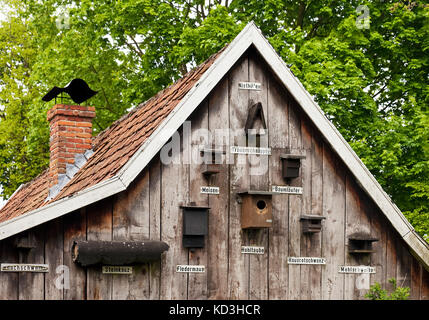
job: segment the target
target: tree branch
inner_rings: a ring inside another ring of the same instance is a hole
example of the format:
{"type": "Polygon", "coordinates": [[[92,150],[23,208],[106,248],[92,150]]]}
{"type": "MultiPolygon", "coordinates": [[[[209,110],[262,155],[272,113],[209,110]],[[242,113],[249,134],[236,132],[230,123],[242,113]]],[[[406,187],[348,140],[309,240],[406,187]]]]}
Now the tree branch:
{"type": "Polygon", "coordinates": [[[129,35],[129,36],[135,45],[140,54],[139,55],[140,57],[144,56],[144,53],[143,53],[135,39],[134,40],[133,36],[129,35]]]}

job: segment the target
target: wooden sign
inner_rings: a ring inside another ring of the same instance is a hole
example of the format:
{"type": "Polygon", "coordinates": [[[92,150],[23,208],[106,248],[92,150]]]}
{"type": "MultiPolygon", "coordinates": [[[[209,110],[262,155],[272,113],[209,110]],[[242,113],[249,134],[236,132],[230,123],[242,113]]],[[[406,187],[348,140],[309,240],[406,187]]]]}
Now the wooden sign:
{"type": "Polygon", "coordinates": [[[250,147],[235,146],[231,146],[230,149],[230,153],[233,154],[239,154],[258,155],[271,155],[271,148],[250,147]]]}
{"type": "Polygon", "coordinates": [[[183,273],[205,273],[205,266],[199,265],[177,265],[176,270],[176,272],[183,273]]]}
{"type": "Polygon", "coordinates": [[[218,195],[220,190],[219,191],[219,187],[203,186],[201,187],[200,188],[200,193],[203,194],[209,194],[218,195]]]}
{"type": "Polygon", "coordinates": [[[253,82],[239,82],[238,87],[243,90],[261,90],[261,83],[253,82]]]}
{"type": "Polygon", "coordinates": [[[129,266],[103,266],[102,269],[102,273],[105,274],[132,274],[133,272],[133,267],[129,266]]]}
{"type": "Polygon", "coordinates": [[[287,263],[290,264],[296,264],[315,265],[324,265],[326,264],[326,260],[325,258],[317,257],[288,257],[287,259],[287,263]]]}
{"type": "Polygon", "coordinates": [[[341,273],[345,273],[364,274],[371,274],[376,273],[376,271],[374,267],[368,266],[339,266],[339,268],[338,272],[341,273]]]}
{"type": "Polygon", "coordinates": [[[283,186],[272,186],[272,192],[276,193],[289,194],[302,194],[303,192],[303,188],[301,187],[283,186]]]}
{"type": "Polygon", "coordinates": [[[18,264],[6,263],[2,263],[0,269],[3,272],[49,272],[49,265],[45,264],[18,264]]]}
{"type": "Polygon", "coordinates": [[[241,249],[241,253],[244,254],[264,254],[264,247],[248,246],[242,246],[241,249]]]}

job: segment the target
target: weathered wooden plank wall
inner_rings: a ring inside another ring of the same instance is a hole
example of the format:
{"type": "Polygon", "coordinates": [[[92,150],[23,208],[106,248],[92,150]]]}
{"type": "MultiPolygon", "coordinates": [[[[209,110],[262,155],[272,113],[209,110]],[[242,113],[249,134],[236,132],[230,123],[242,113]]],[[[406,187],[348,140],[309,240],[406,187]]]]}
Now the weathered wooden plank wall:
{"type": "Polygon", "coordinates": [[[168,164],[162,163],[161,166],[161,240],[167,243],[170,247],[161,264],[161,297],[167,299],[186,299],[188,286],[188,274],[184,273],[176,273],[176,265],[187,265],[189,260],[188,250],[182,247],[182,233],[183,227],[182,223],[180,205],[185,205],[189,196],[189,166],[185,165],[181,163],[180,154],[172,153],[172,163],[168,164]]]}
{"type": "MultiPolygon", "coordinates": [[[[219,239],[229,239],[229,186],[229,166],[226,164],[229,159],[225,153],[219,160],[223,163],[219,167],[219,173],[211,177],[209,181],[211,185],[219,187],[221,191],[219,196],[209,196],[209,205],[211,209],[209,215],[209,230],[207,251],[208,255],[207,265],[217,267],[207,269],[208,285],[208,299],[226,299],[228,296],[228,274],[229,258],[228,241],[219,241],[219,239]]],[[[229,107],[228,90],[229,78],[225,77],[220,83],[208,99],[209,103],[208,129],[210,130],[215,146],[223,146],[228,144],[230,137],[228,132],[225,127],[229,128],[229,107]]]]}
{"type": "MultiPolygon", "coordinates": [[[[229,250],[228,281],[228,298],[235,299],[248,299],[249,295],[249,266],[250,256],[241,254],[241,245],[249,245],[248,232],[241,230],[241,207],[237,201],[237,192],[244,190],[249,188],[249,168],[246,155],[236,154],[232,156],[234,160],[230,167],[229,210],[230,214],[229,219],[229,242],[228,246],[229,250]]],[[[249,92],[246,90],[238,90],[238,83],[242,81],[249,81],[248,68],[248,58],[247,55],[241,59],[230,73],[229,80],[229,121],[230,127],[237,131],[230,140],[231,145],[246,145],[244,131],[243,129],[247,119],[247,112],[249,105],[249,92]]]]}
{"type": "MultiPolygon", "coordinates": [[[[19,298],[18,277],[18,273],[0,272],[0,300],[16,300],[19,298]]],[[[0,261],[4,263],[19,263],[19,258],[17,250],[15,250],[14,245],[14,238],[8,238],[0,242],[0,261]]]]}
{"type": "MultiPolygon", "coordinates": [[[[42,300],[45,298],[44,293],[44,273],[37,273],[23,272],[18,275],[19,300],[42,300]]],[[[40,226],[26,232],[34,248],[21,250],[19,252],[19,263],[30,263],[41,264],[45,263],[44,258],[44,231],[45,233],[44,226],[40,226]]]]}
{"type": "Polygon", "coordinates": [[[45,246],[45,263],[52,267],[51,271],[45,274],[45,300],[62,300],[64,293],[63,287],[65,284],[66,279],[61,280],[61,275],[67,278],[68,272],[61,267],[64,265],[64,240],[63,219],[57,219],[46,224],[44,244],[45,246]]]}
{"type": "MultiPolygon", "coordinates": [[[[268,299],[268,254],[262,255],[249,255],[249,299],[268,299]]],[[[263,111],[266,118],[269,118],[268,103],[268,75],[264,72],[262,63],[259,57],[254,53],[249,55],[248,61],[249,67],[249,81],[263,84],[260,91],[249,91],[249,101],[258,102],[262,102],[263,111]]],[[[259,156],[255,155],[248,156],[250,176],[250,189],[255,190],[269,190],[270,157],[263,155],[259,156]]],[[[268,248],[268,229],[261,229],[248,231],[250,245],[268,248]]],[[[268,147],[270,131],[269,133],[261,136],[260,141],[262,147],[268,147]]],[[[253,130],[262,130],[262,126],[253,130]]],[[[246,121],[248,112],[246,114],[246,121]]]]}
{"type": "MultiPolygon", "coordinates": [[[[110,241],[112,240],[113,226],[112,203],[112,198],[108,198],[89,206],[86,211],[87,215],[87,240],[93,240],[110,241]]],[[[101,271],[100,266],[92,266],[87,268],[87,300],[108,300],[112,299],[112,290],[113,276],[110,274],[103,274],[101,271]]]]}
{"type": "MultiPolygon", "coordinates": [[[[141,241],[149,238],[150,214],[149,201],[150,197],[149,180],[149,174],[148,170],[144,170],[141,175],[130,187],[128,193],[122,193],[114,200],[113,215],[113,241],[141,241]]],[[[135,266],[131,276],[115,275],[112,276],[112,299],[126,300],[141,300],[150,298],[150,279],[149,264],[135,266]]]]}
{"type": "Polygon", "coordinates": [[[0,242],[0,262],[31,263],[49,263],[51,271],[47,274],[0,272],[0,299],[267,299],[363,299],[369,285],[379,281],[385,289],[392,289],[387,279],[396,277],[399,285],[411,287],[411,298],[416,299],[429,299],[429,274],[410,253],[407,247],[387,220],[355,182],[354,178],[324,141],[320,134],[289,93],[283,88],[254,51],[250,50],[231,70],[190,118],[192,129],[189,136],[186,130],[180,130],[181,160],[191,160],[190,164],[174,158],[175,164],[161,163],[160,156],[156,157],[127,191],[17,236],[0,242]],[[165,241],[170,247],[160,261],[134,267],[133,275],[103,275],[100,267],[83,268],[72,262],[71,249],[74,240],[140,240],[151,239],[165,241]],[[252,156],[227,154],[223,155],[219,173],[208,178],[201,175],[201,165],[192,162],[199,154],[199,147],[206,142],[199,134],[198,129],[209,129],[217,143],[246,146],[244,130],[250,101],[262,103],[268,128],[268,143],[272,150],[272,156],[252,156]],[[280,156],[287,148],[307,155],[302,162],[300,177],[291,181],[292,186],[303,187],[303,195],[276,194],[272,196],[273,214],[273,227],[265,230],[241,230],[241,206],[236,192],[251,188],[268,191],[274,185],[287,185],[282,177],[280,156]],[[209,206],[209,230],[204,249],[188,250],[182,246],[182,211],[179,206],[190,204],[209,206]],[[348,238],[352,233],[364,231],[380,239],[373,244],[375,252],[369,257],[359,257],[348,254],[348,238]],[[322,232],[311,235],[302,235],[300,218],[302,214],[324,215],[322,232]],[[369,275],[343,274],[337,272],[340,265],[374,265],[377,273],[369,275]],[[288,256],[323,257],[327,259],[326,265],[287,265],[288,256]],[[177,273],[175,267],[180,264],[197,264],[206,266],[206,273],[198,274],[177,273]],[[57,287],[57,267],[63,264],[67,267],[70,283],[66,288],[57,287]],[[20,237],[27,237],[36,243],[36,248],[26,251],[15,249],[15,241],[20,237]],[[242,245],[264,246],[265,255],[241,254],[242,245]],[[238,90],[238,83],[243,81],[261,82],[261,91],[238,90]],[[216,186],[220,188],[220,195],[205,195],[200,193],[200,186],[216,186]],[[264,168],[264,160],[268,165],[267,170],[257,175],[251,174],[255,168],[264,168]],[[236,134],[231,134],[215,129],[228,129],[237,130],[236,134]]]}
{"type": "MultiPolygon", "coordinates": [[[[184,145],[190,147],[187,151],[190,170],[189,171],[189,184],[190,188],[189,197],[187,201],[188,204],[194,204],[198,206],[208,206],[209,202],[209,195],[200,193],[200,187],[208,185],[206,180],[201,173],[202,169],[200,146],[207,144],[208,138],[205,133],[208,131],[201,131],[200,128],[208,129],[208,103],[206,100],[201,107],[200,112],[194,114],[190,119],[191,127],[190,137],[183,141],[184,145]]],[[[207,272],[203,273],[193,273],[189,274],[188,285],[188,294],[187,298],[192,300],[207,299],[207,272]]],[[[194,249],[196,250],[189,250],[189,265],[208,265],[208,258],[207,249],[194,249]]],[[[205,248],[207,248],[208,244],[207,236],[205,239],[205,248]]]]}
{"type": "MultiPolygon", "coordinates": [[[[269,284],[268,299],[288,299],[288,268],[287,264],[288,248],[287,242],[289,221],[288,219],[289,205],[287,194],[280,194],[273,197],[272,201],[273,213],[273,226],[269,231],[269,243],[267,249],[267,253],[269,261],[268,276],[269,284]]],[[[281,162],[273,159],[280,159],[280,155],[288,146],[289,127],[288,124],[288,106],[286,94],[277,83],[273,76],[269,75],[268,82],[268,105],[270,109],[267,118],[267,123],[269,135],[269,144],[272,149],[272,154],[270,164],[270,184],[275,186],[285,184],[282,175],[281,162]]]]}
{"type": "MultiPolygon", "coordinates": [[[[161,240],[161,169],[160,158],[157,156],[149,166],[149,211],[150,215],[149,220],[149,238],[153,240],[161,240]]],[[[149,264],[150,272],[150,282],[149,286],[150,290],[150,299],[160,299],[161,273],[161,261],[157,261],[149,264]]]]}

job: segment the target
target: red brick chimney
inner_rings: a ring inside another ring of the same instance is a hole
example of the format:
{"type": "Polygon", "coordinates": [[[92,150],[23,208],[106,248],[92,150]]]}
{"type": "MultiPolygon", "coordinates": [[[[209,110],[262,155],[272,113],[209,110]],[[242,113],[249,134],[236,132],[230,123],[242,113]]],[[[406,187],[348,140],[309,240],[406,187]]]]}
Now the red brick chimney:
{"type": "MultiPolygon", "coordinates": [[[[75,156],[79,154],[83,154],[92,147],[91,141],[92,133],[92,120],[95,116],[95,108],[85,106],[56,104],[53,108],[48,111],[47,118],[50,124],[50,188],[60,184],[59,189],[61,189],[64,183],[60,181],[62,177],[66,177],[68,166],[73,166],[75,163],[75,156]]],[[[71,176],[66,179],[69,180],[71,176]]]]}

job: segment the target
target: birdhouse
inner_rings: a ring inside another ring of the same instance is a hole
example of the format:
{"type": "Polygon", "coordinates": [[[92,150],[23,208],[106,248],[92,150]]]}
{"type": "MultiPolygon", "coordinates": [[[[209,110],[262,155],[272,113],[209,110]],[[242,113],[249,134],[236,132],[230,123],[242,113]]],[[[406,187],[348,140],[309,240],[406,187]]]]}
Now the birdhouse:
{"type": "Polygon", "coordinates": [[[299,172],[301,164],[301,160],[306,158],[304,154],[294,154],[288,153],[286,154],[281,154],[280,156],[282,163],[282,174],[284,179],[288,180],[299,177],[299,172]]]}
{"type": "Polygon", "coordinates": [[[203,154],[204,160],[202,171],[203,175],[207,177],[220,172],[220,166],[222,163],[222,154],[225,154],[225,151],[221,149],[216,149],[208,148],[204,147],[203,149],[202,147],[201,153],[203,154]]]}
{"type": "Polygon", "coordinates": [[[261,137],[266,134],[267,125],[266,124],[263,108],[260,102],[253,104],[253,101],[250,101],[250,105],[246,122],[245,126],[246,138],[246,145],[254,147],[261,147],[261,137]]]}
{"type": "Polygon", "coordinates": [[[300,219],[302,228],[302,232],[308,234],[317,233],[321,231],[322,227],[322,220],[326,218],[325,217],[317,215],[302,215],[300,219]]]}
{"type": "Polygon", "coordinates": [[[183,212],[183,246],[186,248],[204,248],[205,236],[208,232],[208,213],[209,207],[187,206],[182,206],[183,212]]]}
{"type": "Polygon", "coordinates": [[[240,192],[239,194],[241,198],[241,225],[242,229],[257,228],[267,228],[272,226],[272,193],[264,191],[246,191],[244,192],[240,192]]]}
{"type": "Polygon", "coordinates": [[[348,252],[352,254],[369,254],[375,252],[372,247],[372,243],[378,241],[379,241],[379,239],[371,236],[369,234],[363,233],[357,233],[350,235],[348,238],[348,252]]]}

